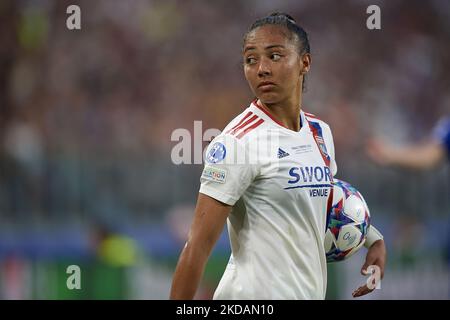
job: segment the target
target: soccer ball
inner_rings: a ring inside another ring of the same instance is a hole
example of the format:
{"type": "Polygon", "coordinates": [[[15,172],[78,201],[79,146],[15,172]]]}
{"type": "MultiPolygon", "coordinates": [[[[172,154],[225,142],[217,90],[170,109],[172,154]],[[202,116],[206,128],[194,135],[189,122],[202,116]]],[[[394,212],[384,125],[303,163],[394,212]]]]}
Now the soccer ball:
{"type": "Polygon", "coordinates": [[[333,187],[333,199],[332,206],[327,217],[327,226],[325,238],[325,249],[327,262],[335,262],[344,260],[350,257],[362,247],[365,241],[370,225],[370,213],[367,205],[363,197],[360,192],[348,183],[334,178],[333,187]]]}

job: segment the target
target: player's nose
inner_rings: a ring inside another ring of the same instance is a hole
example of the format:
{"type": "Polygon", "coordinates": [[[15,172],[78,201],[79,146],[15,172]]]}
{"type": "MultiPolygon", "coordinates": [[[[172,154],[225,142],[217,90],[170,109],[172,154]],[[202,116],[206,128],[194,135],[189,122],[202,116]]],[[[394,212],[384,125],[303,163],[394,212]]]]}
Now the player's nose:
{"type": "Polygon", "coordinates": [[[258,75],[259,77],[263,77],[267,76],[271,74],[270,64],[268,60],[267,62],[267,59],[261,59],[258,68],[258,75]]]}

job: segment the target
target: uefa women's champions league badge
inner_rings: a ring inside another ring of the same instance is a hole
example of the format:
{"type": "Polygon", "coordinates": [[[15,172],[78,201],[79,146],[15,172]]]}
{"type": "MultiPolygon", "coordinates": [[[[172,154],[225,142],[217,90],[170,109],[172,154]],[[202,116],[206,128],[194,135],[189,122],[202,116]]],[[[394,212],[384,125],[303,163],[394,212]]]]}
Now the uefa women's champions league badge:
{"type": "Polygon", "coordinates": [[[226,150],[225,146],[221,143],[220,142],[216,142],[211,148],[207,155],[206,160],[207,162],[215,164],[221,161],[225,158],[226,154],[226,150]]]}

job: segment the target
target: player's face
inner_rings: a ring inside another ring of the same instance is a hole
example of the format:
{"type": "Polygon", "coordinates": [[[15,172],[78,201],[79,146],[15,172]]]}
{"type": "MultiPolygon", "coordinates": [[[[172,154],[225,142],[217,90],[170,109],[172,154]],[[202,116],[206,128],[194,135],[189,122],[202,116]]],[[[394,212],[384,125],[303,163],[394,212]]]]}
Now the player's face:
{"type": "Polygon", "coordinates": [[[284,27],[271,25],[266,25],[258,28],[249,33],[243,48],[244,70],[245,76],[254,94],[264,103],[268,104],[281,102],[296,96],[299,97],[302,87],[303,75],[309,70],[310,62],[310,54],[300,56],[297,49],[297,45],[295,36],[291,36],[288,30],[284,27]]]}

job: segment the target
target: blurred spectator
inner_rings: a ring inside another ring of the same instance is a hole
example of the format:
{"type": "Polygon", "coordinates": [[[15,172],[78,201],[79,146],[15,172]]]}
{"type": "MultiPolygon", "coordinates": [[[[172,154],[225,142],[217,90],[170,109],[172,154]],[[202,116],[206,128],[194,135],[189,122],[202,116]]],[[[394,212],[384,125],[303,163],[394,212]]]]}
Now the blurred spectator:
{"type": "Polygon", "coordinates": [[[369,142],[367,152],[370,158],[377,163],[383,165],[388,165],[404,167],[412,169],[427,169],[432,168],[444,162],[446,158],[450,160],[450,117],[444,117],[439,122],[433,131],[433,135],[423,142],[407,146],[395,146],[375,138],[369,142]]]}
{"type": "Polygon", "coordinates": [[[92,242],[97,258],[103,263],[112,267],[130,267],[137,264],[139,256],[139,250],[137,244],[132,238],[118,232],[115,232],[104,226],[99,225],[93,227],[92,242]]]}

